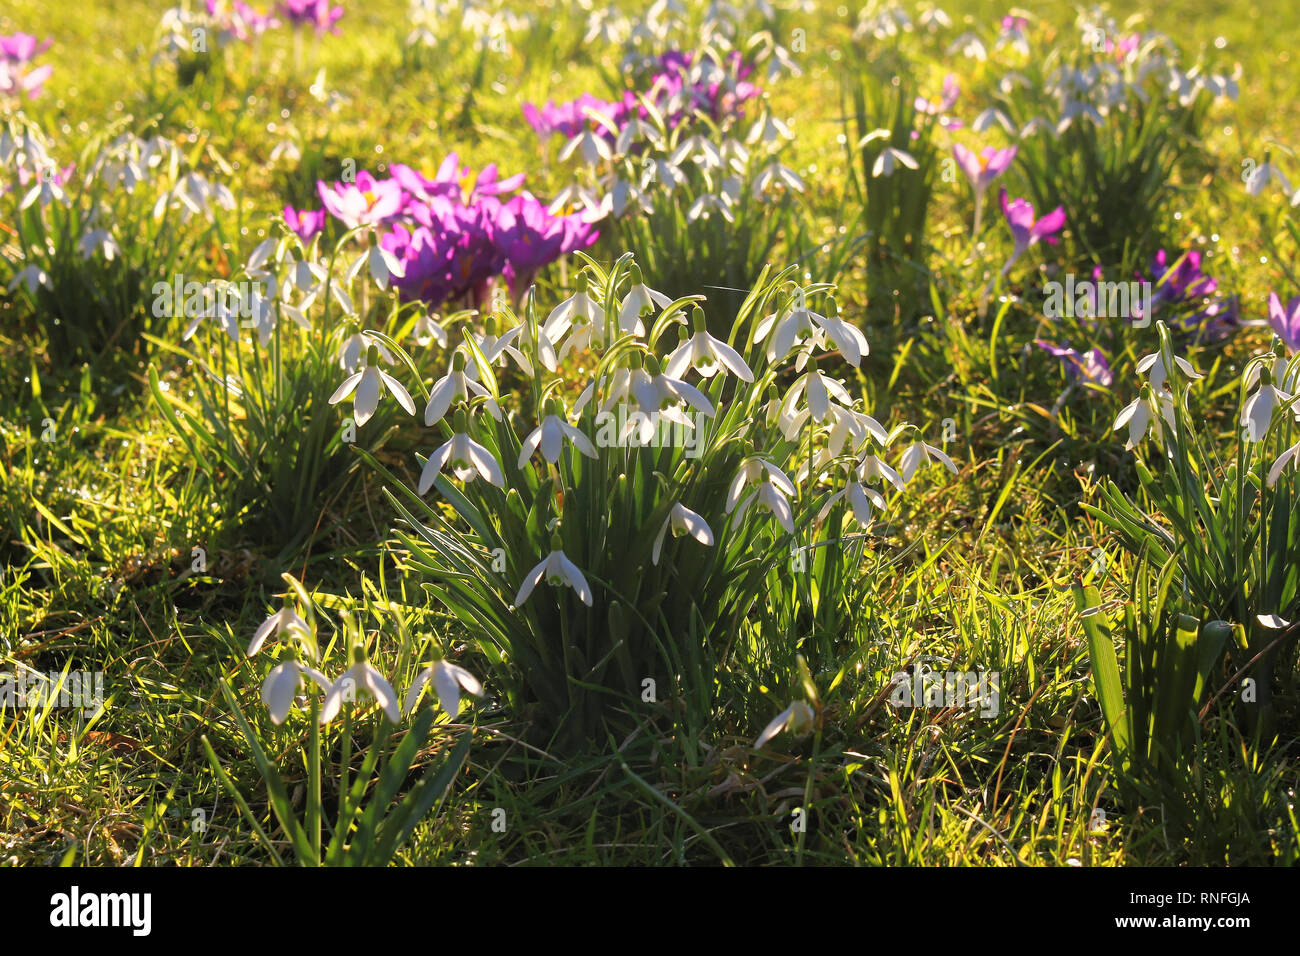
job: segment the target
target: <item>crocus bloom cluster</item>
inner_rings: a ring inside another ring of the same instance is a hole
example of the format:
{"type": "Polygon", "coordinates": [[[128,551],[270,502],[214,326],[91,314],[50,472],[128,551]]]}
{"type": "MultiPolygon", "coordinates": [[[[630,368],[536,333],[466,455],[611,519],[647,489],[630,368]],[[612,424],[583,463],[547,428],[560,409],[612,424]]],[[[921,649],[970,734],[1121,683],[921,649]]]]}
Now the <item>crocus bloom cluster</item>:
{"type": "MultiPolygon", "coordinates": [[[[736,50],[721,59],[680,51],[670,51],[654,61],[641,92],[663,117],[669,130],[701,113],[717,123],[741,116],[743,103],[760,95],[761,91],[747,79],[754,70],[736,50]]],[[[557,133],[570,141],[585,131],[612,143],[632,122],[648,120],[649,112],[638,100],[637,92],[629,90],[616,100],[606,101],[586,93],[574,100],[557,105],[552,100],[540,109],[529,102],[523,108],[525,118],[544,142],[557,133]],[[598,114],[612,125],[612,129],[591,119],[592,114],[598,114]]]]}
{"type": "Polygon", "coordinates": [[[339,30],[336,26],[337,21],[344,15],[344,8],[340,5],[333,5],[327,0],[282,0],[280,10],[290,24],[295,27],[310,26],[318,33],[332,32],[337,34],[339,30]]]}
{"type": "Polygon", "coordinates": [[[18,99],[24,95],[33,100],[42,92],[43,85],[52,73],[52,65],[32,66],[32,60],[50,46],[51,41],[38,42],[34,36],[20,32],[10,35],[0,35],[0,99],[7,98],[18,99]]]}
{"type": "MultiPolygon", "coordinates": [[[[541,268],[571,251],[588,247],[597,237],[596,230],[576,216],[555,216],[527,190],[503,199],[523,184],[523,174],[501,179],[494,163],[474,174],[451,153],[434,173],[426,174],[401,164],[392,165],[390,178],[382,181],[366,171],[357,174],[355,182],[317,184],[324,211],[348,228],[369,227],[378,233],[378,246],[399,265],[391,271],[391,281],[407,299],[418,299],[433,309],[451,301],[478,306],[489,300],[493,280],[503,276],[517,297],[525,291],[541,268]]],[[[320,228],[313,214],[286,210],[286,219],[300,236],[308,237],[320,228]]]]}
{"type": "Polygon", "coordinates": [[[1161,248],[1152,260],[1150,280],[1153,286],[1151,305],[1153,314],[1173,329],[1179,330],[1200,342],[1218,342],[1230,336],[1239,326],[1238,302],[1236,296],[1214,297],[1218,289],[1218,281],[1202,269],[1203,256],[1199,251],[1189,251],[1171,264],[1167,252],[1161,248]]]}

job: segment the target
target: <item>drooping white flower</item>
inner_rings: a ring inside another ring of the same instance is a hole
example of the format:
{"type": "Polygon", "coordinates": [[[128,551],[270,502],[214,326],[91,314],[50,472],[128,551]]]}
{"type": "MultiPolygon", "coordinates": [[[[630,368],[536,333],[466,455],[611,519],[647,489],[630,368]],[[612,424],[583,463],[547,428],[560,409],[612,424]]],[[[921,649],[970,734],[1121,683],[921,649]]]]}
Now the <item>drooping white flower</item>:
{"type": "Polygon", "coordinates": [[[730,514],[735,510],[737,522],[743,518],[749,507],[755,504],[769,512],[788,533],[794,534],[793,511],[787,496],[793,496],[797,493],[793,482],[776,466],[762,458],[752,458],[744,462],[729,487],[723,513],[730,514]],[[743,492],[750,484],[757,485],[757,489],[742,499],[743,492]]]}
{"type": "MultiPolygon", "coordinates": [[[[1168,370],[1165,365],[1163,353],[1160,349],[1141,358],[1136,365],[1136,371],[1140,374],[1150,373],[1149,380],[1152,390],[1157,394],[1161,392],[1168,376],[1168,370]]],[[[1186,359],[1180,356],[1174,356],[1173,360],[1176,367],[1190,379],[1197,380],[1203,377],[1186,359]]]]}
{"type": "Polygon", "coordinates": [[[802,733],[811,727],[815,719],[815,714],[811,707],[804,701],[796,701],[775,717],[766,727],[754,743],[754,748],[759,749],[784,730],[788,730],[792,733],[802,733]]]}
{"type": "Polygon", "coordinates": [[[273,633],[277,635],[286,634],[294,635],[310,640],[311,630],[306,621],[287,604],[278,611],[268,617],[255,632],[247,650],[247,656],[251,658],[261,649],[267,637],[273,633]]]}
{"type": "Polygon", "coordinates": [[[1129,429],[1129,437],[1125,447],[1130,451],[1149,434],[1153,435],[1158,442],[1163,442],[1163,425],[1167,423],[1171,430],[1176,429],[1172,400],[1168,396],[1167,392],[1160,394],[1159,398],[1155,397],[1149,384],[1144,384],[1138,397],[1121,411],[1114,422],[1113,430],[1118,430],[1127,425],[1129,429]]]}
{"type": "Polygon", "coordinates": [[[423,496],[432,486],[438,474],[449,466],[457,479],[463,482],[481,478],[497,488],[504,488],[504,477],[500,466],[487,448],[476,442],[467,434],[468,418],[463,407],[456,414],[456,429],[451,439],[438,448],[424,464],[417,490],[423,496]]]}
{"type": "Polygon", "coordinates": [[[872,506],[882,510],[887,506],[883,495],[875,488],[851,479],[846,481],[844,487],[830,496],[819,513],[818,522],[825,520],[835,503],[842,499],[847,500],[858,523],[864,527],[870,524],[872,515],[872,506]]]}
{"type": "Polygon", "coordinates": [[[548,410],[541,423],[523,440],[517,467],[521,469],[526,465],[532,454],[540,448],[544,459],[552,464],[557,464],[562,448],[563,439],[568,438],[582,455],[596,459],[597,453],[595,447],[586,435],[567,421],[558,402],[551,400],[548,405],[548,410]]]}
{"type": "Polygon", "coordinates": [[[620,333],[645,336],[646,330],[641,316],[658,308],[662,309],[671,305],[671,300],[665,295],[648,287],[644,283],[640,268],[634,263],[631,269],[631,287],[621,305],[618,317],[620,333]]]}
{"type": "Polygon", "coordinates": [[[381,290],[387,290],[391,277],[403,278],[405,274],[402,262],[390,251],[382,247],[377,240],[376,234],[372,231],[369,235],[369,244],[367,250],[352,263],[345,274],[346,282],[351,283],[363,268],[367,268],[369,273],[381,290]]]}
{"type": "Polygon", "coordinates": [[[431,426],[444,418],[455,401],[469,401],[471,396],[487,398],[486,407],[493,418],[500,422],[502,415],[499,405],[491,398],[491,394],[487,388],[465,373],[466,357],[463,351],[458,350],[453,356],[452,369],[432,386],[429,400],[426,406],[424,417],[425,424],[431,426]]]}
{"type": "Polygon", "coordinates": [[[329,404],[336,404],[355,391],[353,400],[355,421],[359,427],[367,423],[377,410],[379,399],[385,387],[408,413],[415,416],[415,406],[408,392],[400,382],[379,367],[379,349],[372,344],[368,351],[366,368],[347,377],[329,399],[329,404]]]}
{"type": "Polygon", "coordinates": [[[593,593],[581,571],[563,552],[559,535],[554,533],[551,542],[552,550],[545,558],[526,574],[514,602],[516,608],[523,604],[543,578],[553,587],[568,586],[574,589],[579,598],[589,607],[593,605],[593,593]]]}
{"type": "Polygon", "coordinates": [[[950,457],[940,449],[917,438],[905,451],[900,462],[901,475],[905,483],[910,481],[917,470],[922,464],[934,461],[941,463],[952,473],[956,475],[958,469],[950,457]]]}
{"type": "Polygon", "coordinates": [[[374,700],[392,723],[400,723],[401,711],[397,695],[390,683],[366,658],[361,648],[354,650],[354,663],[329,688],[320,711],[320,724],[327,724],[336,717],[345,698],[349,699],[359,691],[364,691],[374,700]]]}
{"type": "Polygon", "coordinates": [[[440,659],[429,667],[417,674],[407,694],[403,708],[409,713],[417,702],[425,685],[432,680],[441,706],[453,720],[459,715],[460,695],[461,688],[475,697],[482,697],[484,693],[482,685],[468,670],[440,659]]]}
{"type": "Polygon", "coordinates": [[[703,517],[679,503],[675,503],[660,529],[653,546],[652,563],[658,565],[664,541],[670,525],[675,538],[687,533],[701,544],[707,546],[712,546],[714,542],[713,534],[703,517]]]}
{"type": "Polygon", "coordinates": [[[1273,487],[1276,483],[1288,464],[1300,469],[1300,442],[1297,443],[1284,450],[1270,469],[1267,478],[1268,487],[1273,487]]]}
{"type": "Polygon", "coordinates": [[[262,685],[262,697],[273,724],[280,726],[287,717],[294,700],[304,683],[304,678],[311,680],[328,694],[331,689],[331,684],[327,677],[315,668],[300,662],[292,651],[288,657],[269,671],[262,685]]]}
{"type": "Polygon", "coordinates": [[[895,170],[899,166],[914,170],[919,168],[918,162],[909,152],[893,147],[885,147],[877,157],[872,168],[872,177],[891,176],[895,170]]]}
{"type": "Polygon", "coordinates": [[[819,422],[825,420],[830,412],[832,399],[844,406],[852,405],[852,399],[847,390],[840,382],[822,375],[814,362],[807,372],[797,378],[785,395],[782,407],[783,414],[794,415],[800,397],[806,395],[806,404],[813,418],[819,422]]]}
{"type": "Polygon", "coordinates": [[[1252,443],[1263,441],[1271,425],[1274,413],[1278,406],[1290,400],[1292,396],[1273,385],[1271,374],[1265,368],[1261,375],[1261,384],[1247,400],[1242,409],[1240,420],[1245,440],[1252,443]]]}
{"type": "Polygon", "coordinates": [[[665,373],[674,378],[681,379],[688,369],[694,368],[702,377],[709,378],[724,370],[747,382],[753,382],[753,374],[738,352],[726,343],[708,333],[703,311],[695,306],[692,316],[695,333],[668,356],[664,366],[665,373]]]}

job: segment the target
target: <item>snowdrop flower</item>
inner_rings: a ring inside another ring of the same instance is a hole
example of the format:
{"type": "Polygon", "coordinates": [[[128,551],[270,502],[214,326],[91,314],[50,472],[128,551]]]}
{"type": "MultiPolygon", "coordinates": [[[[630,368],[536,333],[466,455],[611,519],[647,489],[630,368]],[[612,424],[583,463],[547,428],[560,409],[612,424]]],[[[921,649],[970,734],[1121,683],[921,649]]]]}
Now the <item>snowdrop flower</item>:
{"type": "Polygon", "coordinates": [[[474,335],[476,343],[490,367],[497,364],[505,365],[507,359],[512,359],[525,374],[532,377],[533,373],[532,365],[527,356],[514,345],[515,340],[523,333],[524,325],[518,325],[498,336],[496,332],[496,320],[490,316],[487,321],[484,336],[474,335]]]}
{"type": "MultiPolygon", "coordinates": [[[[1136,365],[1136,371],[1140,374],[1146,374],[1150,372],[1149,380],[1152,390],[1158,394],[1163,390],[1168,374],[1168,370],[1164,363],[1163,351],[1159,350],[1143,357],[1136,365]]],[[[1180,356],[1174,356],[1175,367],[1190,379],[1197,380],[1203,377],[1188,361],[1180,356]]]]}
{"type": "Polygon", "coordinates": [[[366,659],[362,648],[355,648],[354,653],[354,663],[329,687],[320,714],[320,724],[327,724],[336,717],[345,697],[363,689],[378,705],[390,721],[395,724],[401,721],[401,713],[397,696],[389,681],[366,659]]]}
{"type": "Polygon", "coordinates": [[[454,720],[459,714],[461,688],[475,697],[482,697],[484,693],[482,685],[468,670],[440,659],[417,674],[407,694],[403,708],[409,713],[417,702],[425,685],[432,679],[440,704],[445,712],[454,720]]]}
{"type": "Polygon", "coordinates": [[[1260,386],[1247,400],[1242,410],[1240,422],[1243,428],[1243,438],[1251,443],[1263,441],[1271,425],[1274,412],[1279,405],[1291,400],[1292,396],[1273,385],[1271,371],[1267,368],[1261,368],[1259,374],[1260,386]]]}
{"type": "Polygon", "coordinates": [[[574,295],[560,303],[548,316],[542,327],[542,331],[550,342],[558,346],[575,323],[575,319],[582,320],[582,324],[591,326],[604,325],[604,309],[588,295],[589,279],[586,272],[581,272],[577,281],[577,290],[574,295]]]}
{"type": "Polygon", "coordinates": [[[1286,449],[1285,449],[1270,469],[1267,478],[1267,483],[1270,488],[1274,486],[1287,466],[1291,465],[1294,470],[1300,470],[1300,441],[1286,449]]]}
{"type": "Polygon", "coordinates": [[[522,470],[536,450],[540,448],[544,459],[552,464],[556,464],[560,455],[564,438],[568,438],[581,454],[591,458],[598,458],[595,447],[586,435],[567,421],[563,415],[563,410],[558,401],[551,398],[548,402],[547,413],[540,424],[523,440],[517,467],[522,470]]]}
{"type": "Polygon", "coordinates": [[[435,343],[442,348],[446,348],[449,343],[449,338],[445,329],[433,316],[426,313],[418,317],[413,333],[417,344],[424,346],[435,343]]]}
{"type": "Polygon", "coordinates": [[[255,632],[247,650],[247,655],[250,659],[261,649],[267,637],[273,633],[277,635],[287,634],[308,642],[312,641],[312,630],[305,620],[287,604],[277,612],[268,617],[255,632]]]}
{"type": "Polygon", "coordinates": [[[353,402],[355,419],[358,426],[366,424],[376,411],[381,393],[385,387],[409,414],[415,415],[415,406],[409,394],[401,383],[379,367],[379,349],[373,345],[368,350],[366,368],[349,375],[329,399],[329,404],[336,404],[355,391],[353,402]]]}
{"type": "Polygon", "coordinates": [[[995,107],[989,107],[978,114],[972,124],[972,129],[978,133],[982,133],[996,125],[1001,126],[1008,135],[1015,135],[1016,129],[1009,117],[1001,110],[995,107]]]}
{"type": "Polygon", "coordinates": [[[669,163],[679,166],[685,159],[690,158],[706,171],[723,166],[722,154],[717,145],[711,140],[697,133],[683,139],[669,157],[669,163]]]}
{"type": "Polygon", "coordinates": [[[695,333],[669,355],[664,366],[665,373],[675,379],[681,379],[689,367],[693,368],[704,378],[711,378],[720,371],[727,371],[746,382],[753,382],[753,374],[738,352],[725,343],[708,333],[703,310],[696,306],[693,310],[692,317],[695,333]]]}
{"type": "Polygon", "coordinates": [[[679,537],[687,533],[706,548],[714,545],[714,539],[711,529],[701,516],[676,502],[661,527],[653,545],[652,563],[657,566],[661,556],[662,546],[671,525],[674,537],[679,537]]]}
{"type": "Polygon", "coordinates": [[[495,487],[504,488],[504,477],[500,467],[489,450],[468,436],[468,418],[464,405],[456,412],[455,431],[451,439],[438,448],[427,460],[422,470],[417,492],[422,496],[432,487],[437,476],[449,465],[455,477],[462,482],[471,481],[482,478],[495,487]]]}
{"type": "Polygon", "coordinates": [[[297,164],[301,158],[301,151],[297,144],[291,139],[281,139],[275,144],[270,153],[269,160],[273,164],[284,158],[290,164],[297,164]]]}
{"type": "Polygon", "coordinates": [[[831,398],[845,406],[852,405],[852,398],[841,383],[821,374],[814,360],[811,367],[792,384],[783,401],[782,412],[787,415],[793,415],[801,395],[806,395],[807,406],[814,419],[819,422],[825,420],[831,410],[831,398]]]}
{"type": "Polygon", "coordinates": [[[622,302],[618,316],[620,332],[624,334],[633,334],[639,337],[644,336],[646,332],[641,316],[656,309],[668,308],[672,301],[665,295],[646,286],[639,266],[633,263],[630,270],[631,286],[627,295],[622,302]]]}
{"type": "Polygon", "coordinates": [[[1266,161],[1250,172],[1245,181],[1246,192],[1252,197],[1260,195],[1271,181],[1276,181],[1284,193],[1290,194],[1292,190],[1291,184],[1286,176],[1266,156],[1266,161]]]}
{"type": "Polygon", "coordinates": [[[887,482],[893,486],[898,492],[903,490],[905,482],[895,469],[878,456],[878,452],[883,450],[884,442],[878,442],[873,435],[868,440],[868,446],[857,466],[858,480],[864,482],[875,479],[887,482]]]}
{"type": "Polygon", "coordinates": [[[746,142],[752,145],[760,142],[766,144],[782,140],[788,140],[793,139],[793,134],[787,124],[774,117],[770,113],[766,113],[752,125],[746,137],[746,142]]]}
{"type": "MultiPolygon", "coordinates": [[[[645,366],[644,375],[631,377],[629,389],[641,409],[646,412],[658,411],[662,417],[687,427],[693,427],[693,423],[680,408],[683,402],[707,417],[712,417],[715,413],[713,406],[706,396],[696,388],[677,378],[661,371],[658,360],[653,354],[644,357],[645,366]]],[[[653,422],[648,422],[649,426],[653,429],[653,422]]]]}
{"type": "Polygon", "coordinates": [[[908,448],[903,455],[900,462],[901,475],[904,483],[910,482],[919,467],[923,464],[934,461],[941,463],[952,473],[956,474],[958,470],[953,460],[940,449],[917,438],[908,448]]]}
{"type": "Polygon", "coordinates": [[[337,356],[339,367],[345,371],[352,372],[362,367],[371,347],[377,348],[380,361],[386,364],[394,364],[396,360],[386,347],[376,339],[361,332],[357,332],[350,336],[342,343],[337,356]]]}
{"type": "Polygon", "coordinates": [[[687,219],[692,222],[710,218],[712,211],[716,210],[729,223],[733,223],[735,218],[731,208],[731,201],[725,193],[702,192],[696,199],[689,208],[687,212],[687,219]]]}
{"type": "Polygon", "coordinates": [[[368,250],[355,260],[345,274],[346,282],[351,283],[363,267],[368,269],[369,273],[381,290],[387,290],[391,277],[403,278],[405,273],[403,264],[393,253],[380,245],[375,232],[370,231],[368,250]]]}
{"type": "Polygon", "coordinates": [[[643,215],[653,212],[654,205],[652,200],[645,190],[649,183],[648,179],[640,185],[616,176],[609,192],[601,202],[601,207],[604,212],[620,219],[634,205],[643,215]]]}
{"type": "Polygon", "coordinates": [[[968,32],[959,36],[946,50],[949,55],[959,52],[964,56],[982,62],[987,59],[987,49],[981,40],[974,33],[968,32]]]}
{"type": "Polygon", "coordinates": [[[755,503],[771,513],[788,533],[794,534],[794,525],[792,509],[787,496],[793,497],[796,493],[795,486],[787,476],[776,466],[761,458],[752,458],[744,462],[729,487],[723,513],[730,514],[735,511],[737,521],[741,520],[749,507],[755,503]],[[742,500],[741,496],[745,488],[752,484],[759,485],[758,490],[753,492],[742,500]]]}
{"type": "Polygon", "coordinates": [[[535,566],[525,577],[514,602],[515,607],[519,607],[526,601],[543,577],[552,587],[567,586],[573,588],[578,597],[589,607],[593,605],[593,597],[591,589],[582,573],[564,553],[559,535],[552,534],[550,554],[535,566]]]}
{"type": "Polygon", "coordinates": [[[796,734],[805,732],[812,726],[815,719],[814,711],[806,702],[796,701],[775,717],[765,728],[753,745],[755,749],[760,749],[782,731],[787,730],[796,734]]]}
{"type": "Polygon", "coordinates": [[[819,513],[817,521],[824,521],[835,504],[842,499],[847,500],[852,510],[855,520],[864,527],[870,524],[872,516],[872,505],[882,510],[886,507],[885,499],[876,489],[854,480],[847,480],[844,487],[830,496],[819,513]]]}
{"type": "Polygon", "coordinates": [[[802,192],[804,188],[803,180],[792,170],[774,159],[765,166],[754,179],[754,190],[760,194],[766,194],[774,184],[779,183],[794,192],[802,192]]]}
{"type": "Polygon", "coordinates": [[[486,407],[488,411],[497,421],[501,421],[501,410],[486,387],[475,380],[465,373],[466,359],[464,352],[459,350],[453,354],[451,370],[433,385],[424,415],[425,424],[431,426],[444,418],[455,401],[470,401],[471,396],[487,398],[486,407]]]}
{"type": "Polygon", "coordinates": [[[872,168],[872,177],[878,177],[882,175],[889,177],[898,165],[914,170],[918,169],[918,162],[910,153],[893,147],[886,147],[878,156],[872,168]]]}
{"type": "Polygon", "coordinates": [[[311,680],[327,694],[331,691],[331,683],[320,671],[299,661],[295,652],[291,649],[283,660],[268,673],[262,685],[262,697],[272,722],[276,726],[283,724],[300,689],[304,684],[304,678],[311,680]]]}
{"type": "Polygon", "coordinates": [[[607,141],[593,132],[590,128],[586,128],[580,133],[568,141],[559,154],[559,161],[567,161],[576,151],[580,151],[582,160],[589,166],[594,166],[601,160],[610,160],[613,154],[607,141]]]}
{"type": "Polygon", "coordinates": [[[1125,446],[1127,450],[1132,450],[1149,434],[1154,436],[1157,442],[1163,442],[1163,424],[1168,424],[1171,431],[1176,429],[1172,402],[1167,393],[1162,393],[1158,400],[1154,397],[1152,387],[1144,382],[1138,398],[1119,412],[1112,429],[1117,431],[1127,425],[1129,429],[1129,436],[1125,446]]]}
{"type": "Polygon", "coordinates": [[[37,177],[37,182],[25,195],[20,203],[19,210],[25,210],[38,201],[42,209],[55,201],[62,202],[66,200],[66,194],[58,180],[57,169],[50,168],[42,171],[37,177]]]}
{"type": "Polygon", "coordinates": [[[53,285],[47,273],[39,267],[33,264],[25,267],[17,272],[8,284],[8,291],[12,291],[20,284],[25,285],[29,293],[33,295],[40,286],[53,291],[53,285]]]}

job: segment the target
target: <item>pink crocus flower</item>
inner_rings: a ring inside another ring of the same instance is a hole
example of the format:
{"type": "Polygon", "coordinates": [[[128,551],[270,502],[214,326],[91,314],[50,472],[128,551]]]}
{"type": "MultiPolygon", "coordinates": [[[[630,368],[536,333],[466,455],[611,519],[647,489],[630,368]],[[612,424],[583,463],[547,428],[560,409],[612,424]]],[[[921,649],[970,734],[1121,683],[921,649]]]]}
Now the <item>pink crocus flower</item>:
{"type": "Polygon", "coordinates": [[[51,44],[52,40],[47,38],[43,43],[39,43],[33,35],[19,32],[8,36],[0,35],[0,57],[12,63],[22,64],[28,62],[36,56],[48,49],[51,44]]]}
{"type": "Polygon", "coordinates": [[[341,5],[331,6],[327,0],[282,0],[281,11],[293,26],[311,25],[319,35],[326,32],[340,33],[335,25],[345,12],[341,5]]]}
{"type": "Polygon", "coordinates": [[[953,151],[957,164],[971,183],[975,198],[975,214],[972,235],[978,235],[982,218],[982,211],[985,195],[989,186],[1010,167],[1018,152],[1018,147],[1014,146],[1000,149],[985,146],[979,154],[960,144],[954,144],[953,151]]]}
{"type": "Polygon", "coordinates": [[[290,206],[284,206],[283,213],[287,226],[305,243],[309,243],[311,239],[322,231],[325,223],[326,215],[325,210],[296,210],[290,206]]]}
{"type": "Polygon", "coordinates": [[[1034,206],[1022,197],[1008,203],[1006,188],[1001,188],[999,194],[1002,210],[1013,235],[1015,248],[1001,271],[1004,275],[1022,254],[1041,240],[1054,244],[1058,241],[1054,235],[1062,229],[1065,223],[1065,214],[1062,205],[1040,218],[1035,218],[1034,206]]]}
{"type": "Polygon", "coordinates": [[[51,41],[38,42],[34,36],[24,33],[16,33],[12,35],[0,35],[0,97],[18,97],[25,92],[29,99],[35,99],[42,91],[42,87],[54,69],[48,64],[32,69],[26,68],[33,58],[49,48],[51,41]]]}
{"type": "Polygon", "coordinates": [[[405,203],[405,195],[399,183],[395,180],[376,181],[368,172],[359,172],[355,183],[343,183],[331,186],[322,181],[317,182],[318,192],[327,211],[350,229],[362,224],[377,224],[393,218],[400,213],[405,203]]]}
{"type": "Polygon", "coordinates": [[[1284,307],[1277,293],[1270,293],[1268,303],[1270,325],[1292,353],[1300,352],[1300,296],[1294,297],[1284,307]]]}

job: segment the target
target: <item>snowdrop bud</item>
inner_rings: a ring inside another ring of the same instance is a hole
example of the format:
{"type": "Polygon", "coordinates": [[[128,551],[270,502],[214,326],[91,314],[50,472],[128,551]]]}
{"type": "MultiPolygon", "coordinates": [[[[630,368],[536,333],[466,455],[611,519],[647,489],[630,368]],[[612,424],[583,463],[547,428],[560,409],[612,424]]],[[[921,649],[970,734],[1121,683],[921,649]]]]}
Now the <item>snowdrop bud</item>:
{"type": "Polygon", "coordinates": [[[693,308],[692,315],[692,321],[695,332],[703,332],[707,331],[706,319],[703,311],[698,305],[693,308]]]}
{"type": "Polygon", "coordinates": [[[494,312],[489,314],[485,321],[485,335],[494,337],[496,336],[497,324],[494,312]]]}
{"type": "Polygon", "coordinates": [[[644,368],[651,377],[655,377],[661,375],[661,367],[658,358],[652,354],[647,354],[644,358],[644,368]]]}
{"type": "Polygon", "coordinates": [[[463,351],[456,351],[453,356],[452,366],[453,372],[458,373],[464,372],[466,361],[465,355],[463,351]]]}
{"type": "Polygon", "coordinates": [[[552,551],[562,551],[562,540],[558,530],[552,533],[550,540],[550,546],[552,551]]]}
{"type": "Polygon", "coordinates": [[[368,346],[367,353],[367,366],[375,366],[379,364],[379,350],[377,345],[373,344],[368,346]]]}
{"type": "Polygon", "coordinates": [[[644,284],[643,281],[643,275],[639,266],[639,265],[633,262],[630,269],[630,276],[632,285],[637,286],[644,284]]]}
{"type": "Polygon", "coordinates": [[[1272,373],[1266,366],[1261,368],[1260,373],[1260,385],[1265,388],[1272,386],[1272,373]]]}
{"type": "Polygon", "coordinates": [[[826,307],[826,316],[835,317],[839,315],[838,305],[834,297],[832,296],[827,298],[826,307]]]}
{"type": "Polygon", "coordinates": [[[691,333],[684,324],[678,326],[678,346],[680,347],[685,345],[691,339],[691,333]]]}
{"type": "Polygon", "coordinates": [[[1151,388],[1149,382],[1144,382],[1141,387],[1140,392],[1140,397],[1142,401],[1150,402],[1151,398],[1151,388]]]}
{"type": "Polygon", "coordinates": [[[366,663],[366,655],[364,649],[358,646],[353,648],[352,657],[354,664],[366,663]]]}
{"type": "Polygon", "coordinates": [[[576,295],[584,295],[588,292],[589,284],[589,277],[585,271],[579,273],[577,277],[576,288],[576,295]]]}
{"type": "Polygon", "coordinates": [[[465,405],[462,403],[456,410],[454,417],[454,431],[457,433],[467,433],[468,429],[468,418],[465,405]]]}

